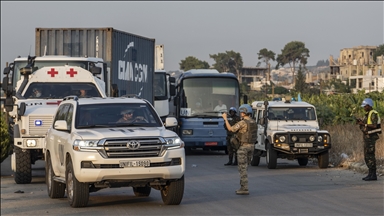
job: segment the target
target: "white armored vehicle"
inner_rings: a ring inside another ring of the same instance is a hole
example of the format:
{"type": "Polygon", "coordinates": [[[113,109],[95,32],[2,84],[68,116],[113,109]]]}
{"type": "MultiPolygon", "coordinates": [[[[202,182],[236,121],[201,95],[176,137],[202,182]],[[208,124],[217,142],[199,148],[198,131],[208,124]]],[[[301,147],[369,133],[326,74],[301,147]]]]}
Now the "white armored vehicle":
{"type": "Polygon", "coordinates": [[[306,166],[308,162],[308,158],[317,158],[319,168],[327,168],[329,163],[329,150],[331,147],[331,140],[329,132],[325,130],[320,130],[316,113],[315,107],[307,102],[295,101],[285,100],[287,101],[256,101],[251,104],[254,111],[254,117],[257,123],[258,129],[258,139],[255,148],[254,154],[251,165],[258,166],[260,161],[260,157],[266,156],[267,167],[274,170],[277,166],[277,158],[283,158],[292,160],[297,159],[300,166],[306,166]]]}
{"type": "Polygon", "coordinates": [[[11,157],[11,167],[14,172],[14,179],[17,184],[26,184],[32,181],[31,164],[35,164],[36,160],[44,160],[44,140],[47,132],[53,121],[53,117],[59,104],[65,96],[79,94],[86,91],[85,97],[106,97],[105,90],[105,83],[100,78],[101,68],[94,66],[99,62],[92,62],[86,58],[56,57],[37,57],[39,61],[35,64],[36,57],[28,57],[28,64],[21,67],[20,62],[26,63],[26,59],[20,58],[4,70],[5,77],[3,83],[3,89],[7,95],[4,106],[9,115],[10,134],[13,141],[13,153],[11,157]]]}

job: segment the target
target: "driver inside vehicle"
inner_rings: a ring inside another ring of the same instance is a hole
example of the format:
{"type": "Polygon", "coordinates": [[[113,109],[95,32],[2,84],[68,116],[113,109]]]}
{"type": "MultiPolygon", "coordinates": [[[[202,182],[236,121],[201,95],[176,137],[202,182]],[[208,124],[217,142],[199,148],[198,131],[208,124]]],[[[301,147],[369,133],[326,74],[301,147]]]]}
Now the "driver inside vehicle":
{"type": "Polygon", "coordinates": [[[134,112],[133,109],[125,109],[127,110],[123,110],[121,113],[122,117],[116,122],[118,123],[130,123],[134,120],[133,117],[134,112]]]}

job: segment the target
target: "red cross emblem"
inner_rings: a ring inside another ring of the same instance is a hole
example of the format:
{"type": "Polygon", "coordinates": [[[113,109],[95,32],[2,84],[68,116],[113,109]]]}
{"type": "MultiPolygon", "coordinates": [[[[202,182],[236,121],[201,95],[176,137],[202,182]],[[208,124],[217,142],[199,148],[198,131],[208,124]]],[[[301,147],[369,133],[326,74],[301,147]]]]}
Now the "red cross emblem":
{"type": "Polygon", "coordinates": [[[70,75],[70,77],[74,77],[75,74],[77,74],[77,71],[74,71],[72,67],[70,70],[66,72],[66,73],[70,75]]]}
{"type": "Polygon", "coordinates": [[[58,71],[55,71],[54,68],[50,68],[52,69],[46,73],[52,76],[50,77],[55,77],[56,74],[58,74],[58,71]]]}

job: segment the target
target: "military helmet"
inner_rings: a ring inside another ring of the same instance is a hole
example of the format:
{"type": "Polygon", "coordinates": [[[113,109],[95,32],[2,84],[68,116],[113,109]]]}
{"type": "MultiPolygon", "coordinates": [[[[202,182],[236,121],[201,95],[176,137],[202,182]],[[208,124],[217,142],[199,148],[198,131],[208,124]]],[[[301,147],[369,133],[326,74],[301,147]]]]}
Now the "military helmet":
{"type": "Polygon", "coordinates": [[[229,111],[235,111],[233,112],[237,113],[237,109],[234,107],[230,107],[229,111]]]}
{"type": "Polygon", "coordinates": [[[361,106],[361,107],[365,107],[366,105],[370,105],[368,106],[373,107],[373,102],[371,98],[365,98],[362,103],[361,106]]]}
{"type": "Polygon", "coordinates": [[[239,111],[240,113],[242,112],[247,114],[251,114],[252,113],[252,109],[250,105],[248,104],[244,104],[239,107],[239,111]]]}

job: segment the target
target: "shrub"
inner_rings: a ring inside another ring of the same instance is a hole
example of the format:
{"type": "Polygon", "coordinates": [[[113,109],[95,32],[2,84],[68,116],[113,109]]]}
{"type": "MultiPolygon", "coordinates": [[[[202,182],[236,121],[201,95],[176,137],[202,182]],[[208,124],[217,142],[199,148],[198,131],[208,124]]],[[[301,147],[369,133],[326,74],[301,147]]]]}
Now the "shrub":
{"type": "Polygon", "coordinates": [[[1,110],[0,127],[0,133],[1,141],[0,139],[1,155],[1,164],[8,156],[11,144],[10,142],[10,138],[8,130],[7,114],[2,111],[1,110]]]}

